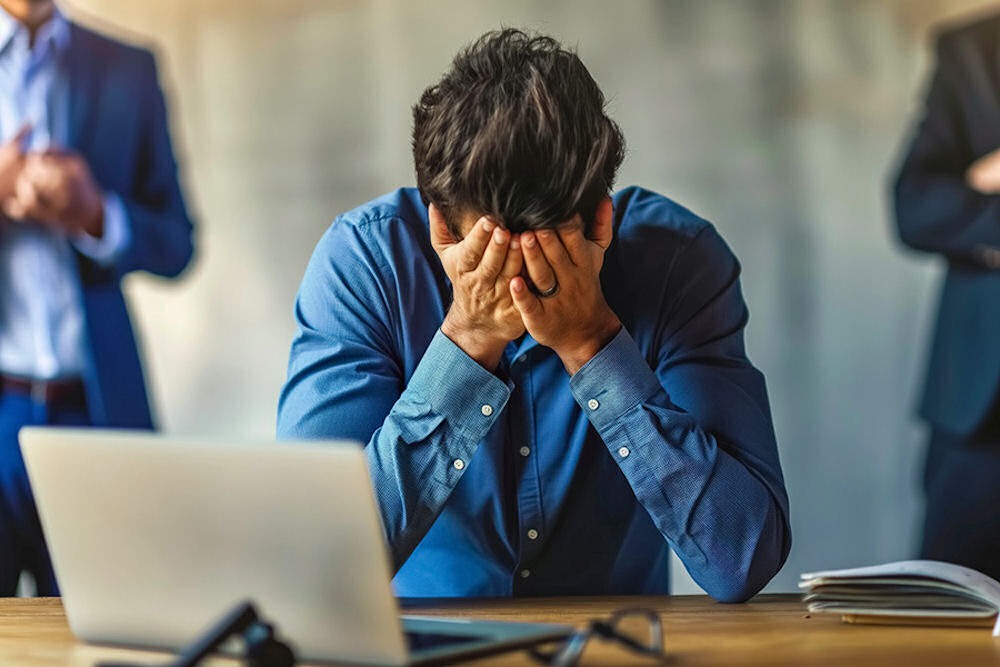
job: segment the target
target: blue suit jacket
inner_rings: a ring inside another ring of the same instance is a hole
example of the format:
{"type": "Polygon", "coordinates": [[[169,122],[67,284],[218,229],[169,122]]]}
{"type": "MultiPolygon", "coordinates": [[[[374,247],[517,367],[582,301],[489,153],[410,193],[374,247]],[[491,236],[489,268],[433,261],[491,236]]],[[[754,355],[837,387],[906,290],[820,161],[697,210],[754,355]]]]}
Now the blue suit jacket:
{"type": "Polygon", "coordinates": [[[1000,196],[980,194],[966,185],[964,174],[974,161],[1000,147],[1000,16],[943,31],[937,41],[937,68],[930,83],[925,109],[899,171],[895,189],[895,207],[900,239],[915,249],[940,254],[948,263],[920,413],[933,427],[960,436],[971,436],[983,422],[996,398],[1000,381],[1000,267],[995,260],[1000,252],[1000,196]]]}
{"type": "Polygon", "coordinates": [[[84,376],[91,420],[97,426],[153,428],[138,348],[120,287],[121,278],[130,271],[141,270],[168,277],[178,275],[189,262],[193,252],[192,227],[177,180],[177,169],[169,136],[165,104],[158,80],[153,56],[149,52],[111,40],[72,23],[67,61],[69,69],[69,147],[83,155],[101,187],[122,197],[132,231],[132,242],[119,259],[111,267],[102,267],[78,254],[90,359],[84,376]]]}

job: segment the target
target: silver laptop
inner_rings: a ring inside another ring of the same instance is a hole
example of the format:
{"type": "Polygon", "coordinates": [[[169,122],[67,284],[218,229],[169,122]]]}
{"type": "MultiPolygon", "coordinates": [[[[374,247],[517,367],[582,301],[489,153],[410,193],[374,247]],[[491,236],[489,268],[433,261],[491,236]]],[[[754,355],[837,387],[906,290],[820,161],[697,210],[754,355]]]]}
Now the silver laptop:
{"type": "Polygon", "coordinates": [[[240,601],[250,598],[264,618],[274,623],[302,660],[397,665],[445,662],[566,637],[574,630],[568,626],[399,616],[390,584],[390,565],[363,451],[355,442],[302,443],[244,442],[162,436],[146,432],[26,428],[20,432],[20,442],[71,629],[77,637],[88,642],[176,650],[188,644],[240,601]]]}

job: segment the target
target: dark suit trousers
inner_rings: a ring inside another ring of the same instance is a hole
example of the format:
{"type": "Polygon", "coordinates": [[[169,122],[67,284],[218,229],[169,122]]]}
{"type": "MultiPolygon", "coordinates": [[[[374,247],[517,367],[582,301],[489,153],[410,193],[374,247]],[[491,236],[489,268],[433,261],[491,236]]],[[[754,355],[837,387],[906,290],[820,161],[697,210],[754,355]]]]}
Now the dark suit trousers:
{"type": "Polygon", "coordinates": [[[955,563],[971,567],[1000,580],[1000,398],[984,425],[971,438],[961,438],[939,431],[933,431],[930,440],[924,478],[925,491],[927,500],[921,557],[955,563]]]}
{"type": "Polygon", "coordinates": [[[90,424],[85,405],[65,405],[56,409],[34,402],[29,396],[5,392],[0,395],[0,596],[14,596],[22,570],[29,572],[34,578],[38,595],[51,596],[59,593],[17,439],[17,432],[23,425],[85,426],[90,424]]]}

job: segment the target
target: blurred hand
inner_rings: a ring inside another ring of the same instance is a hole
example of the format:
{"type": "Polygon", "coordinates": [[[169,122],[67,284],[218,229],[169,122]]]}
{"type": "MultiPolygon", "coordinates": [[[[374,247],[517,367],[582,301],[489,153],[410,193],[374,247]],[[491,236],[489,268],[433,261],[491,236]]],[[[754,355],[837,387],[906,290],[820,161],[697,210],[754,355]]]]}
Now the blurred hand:
{"type": "Polygon", "coordinates": [[[462,241],[458,241],[452,236],[441,212],[432,203],[429,208],[430,229],[432,244],[453,286],[453,301],[440,328],[443,333],[485,368],[491,371],[496,369],[507,343],[523,334],[525,329],[519,313],[513,302],[508,285],[511,279],[519,274],[522,268],[522,258],[519,239],[484,216],[478,220],[462,241]]]}
{"type": "Polygon", "coordinates": [[[527,331],[537,342],[554,350],[572,376],[604,347],[620,330],[621,322],[608,305],[601,289],[600,276],[604,255],[613,237],[613,213],[610,199],[605,199],[599,204],[590,238],[585,235],[583,221],[578,217],[556,229],[521,233],[521,245],[528,276],[536,289],[534,293],[523,276],[515,277],[509,284],[514,303],[522,318],[527,331]],[[557,290],[550,296],[543,296],[553,289],[557,290]]]}
{"type": "Polygon", "coordinates": [[[969,186],[979,192],[987,195],[1000,193],[1000,148],[975,161],[966,171],[966,181],[969,186]]]}
{"type": "Polygon", "coordinates": [[[3,210],[6,215],[17,220],[36,221],[53,227],[67,234],[83,232],[99,239],[103,234],[103,196],[85,160],[77,153],[50,150],[42,153],[30,153],[25,156],[22,168],[15,182],[13,196],[3,201],[3,210]]]}
{"type": "Polygon", "coordinates": [[[31,131],[30,126],[24,125],[13,138],[0,146],[0,202],[5,201],[14,194],[15,184],[23,166],[25,156],[22,147],[22,142],[31,131]]]}

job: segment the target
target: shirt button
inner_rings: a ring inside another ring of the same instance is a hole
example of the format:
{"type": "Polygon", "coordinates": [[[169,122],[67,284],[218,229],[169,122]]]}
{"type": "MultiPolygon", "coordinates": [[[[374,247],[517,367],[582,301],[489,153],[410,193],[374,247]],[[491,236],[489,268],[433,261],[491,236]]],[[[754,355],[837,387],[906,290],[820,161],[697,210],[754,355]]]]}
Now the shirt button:
{"type": "Polygon", "coordinates": [[[626,447],[623,446],[618,449],[618,453],[621,458],[625,458],[626,457],[630,454],[630,450],[626,447]]]}
{"type": "Polygon", "coordinates": [[[488,404],[484,404],[481,408],[481,412],[484,416],[488,417],[493,414],[493,407],[488,404]]]}
{"type": "Polygon", "coordinates": [[[457,459],[453,461],[453,467],[457,470],[463,470],[465,466],[465,462],[461,459],[457,459]]]}
{"type": "Polygon", "coordinates": [[[530,540],[534,540],[538,538],[539,534],[537,530],[533,529],[529,529],[527,532],[527,536],[530,540]]]}
{"type": "Polygon", "coordinates": [[[522,579],[526,579],[526,578],[530,577],[531,573],[529,569],[521,569],[519,573],[522,579]]]}
{"type": "Polygon", "coordinates": [[[526,446],[522,446],[519,450],[519,452],[522,457],[526,457],[529,456],[530,452],[530,448],[526,446]]]}
{"type": "Polygon", "coordinates": [[[589,400],[588,399],[587,405],[590,410],[596,410],[599,408],[600,404],[598,400],[593,398],[589,400]]]}

